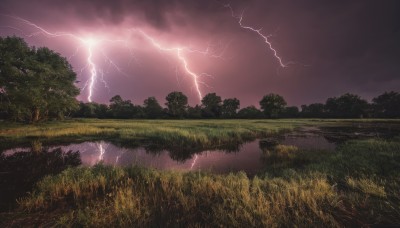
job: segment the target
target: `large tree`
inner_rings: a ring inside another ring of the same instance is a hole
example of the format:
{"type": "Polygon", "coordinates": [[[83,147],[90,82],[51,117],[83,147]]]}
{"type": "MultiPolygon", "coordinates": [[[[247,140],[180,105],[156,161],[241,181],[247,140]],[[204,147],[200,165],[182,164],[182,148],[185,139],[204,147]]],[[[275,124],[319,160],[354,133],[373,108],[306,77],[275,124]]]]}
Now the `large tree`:
{"type": "Polygon", "coordinates": [[[109,106],[112,117],[119,119],[141,118],[143,117],[142,109],[140,106],[136,106],[132,104],[131,100],[123,100],[121,96],[120,95],[116,95],[110,99],[110,104],[109,106]]]}
{"type": "Polygon", "coordinates": [[[169,93],[166,98],[167,102],[165,104],[168,108],[168,113],[171,117],[178,118],[183,118],[186,114],[187,107],[188,103],[188,99],[186,95],[185,95],[181,92],[174,91],[174,92],[169,93]]]}
{"type": "Polygon", "coordinates": [[[75,97],[79,94],[79,90],[74,84],[76,79],[76,75],[73,71],[71,66],[66,59],[59,54],[47,48],[30,48],[22,38],[14,37],[8,37],[4,38],[0,37],[0,91],[1,95],[0,104],[2,110],[6,112],[12,120],[35,122],[50,117],[63,118],[65,115],[78,108],[78,103],[75,97]]]}
{"type": "Polygon", "coordinates": [[[237,114],[237,111],[240,107],[240,101],[236,98],[230,98],[228,99],[224,99],[222,106],[222,110],[221,110],[223,119],[224,118],[235,118],[237,114]]]}
{"type": "Polygon", "coordinates": [[[208,93],[208,94],[204,96],[202,100],[201,100],[203,108],[203,116],[207,118],[216,118],[220,117],[221,113],[221,109],[222,103],[221,97],[216,95],[216,93],[208,93]]]}
{"type": "Polygon", "coordinates": [[[387,117],[391,118],[396,117],[400,117],[400,94],[396,92],[392,91],[393,92],[386,92],[381,95],[372,99],[373,103],[374,113],[377,117],[387,117]]]}
{"type": "Polygon", "coordinates": [[[150,118],[152,119],[157,118],[161,118],[165,115],[163,113],[163,109],[160,105],[155,97],[150,97],[144,100],[143,108],[146,118],[150,118]]]}
{"type": "Polygon", "coordinates": [[[357,118],[362,117],[366,115],[368,110],[368,102],[360,97],[360,96],[353,94],[347,93],[339,97],[328,98],[326,102],[325,107],[327,112],[330,117],[347,118],[357,118]]]}
{"type": "Polygon", "coordinates": [[[265,95],[260,102],[261,109],[262,109],[266,117],[271,118],[276,118],[280,116],[283,112],[286,105],[287,104],[283,97],[277,94],[270,93],[272,94],[265,95]]]}

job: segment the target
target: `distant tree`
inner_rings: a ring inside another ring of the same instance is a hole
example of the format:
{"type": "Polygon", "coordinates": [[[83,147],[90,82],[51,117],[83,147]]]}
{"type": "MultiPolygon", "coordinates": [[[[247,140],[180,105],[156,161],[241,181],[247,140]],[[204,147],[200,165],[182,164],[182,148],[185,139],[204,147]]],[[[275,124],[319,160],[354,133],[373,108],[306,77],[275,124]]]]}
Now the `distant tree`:
{"type": "Polygon", "coordinates": [[[197,105],[196,105],[193,107],[188,106],[187,113],[187,117],[191,119],[198,119],[202,118],[202,110],[201,106],[197,105]]]}
{"type": "Polygon", "coordinates": [[[308,105],[302,105],[301,108],[301,115],[302,117],[313,118],[321,118],[325,117],[325,105],[321,103],[314,103],[307,106],[308,105]]]}
{"type": "Polygon", "coordinates": [[[100,104],[93,102],[86,103],[80,102],[79,106],[79,110],[76,111],[73,115],[73,117],[86,118],[99,118],[103,119],[105,118],[112,117],[113,116],[109,116],[109,110],[108,106],[104,104],[100,104]]]}
{"type": "Polygon", "coordinates": [[[167,102],[165,104],[168,108],[168,113],[171,117],[176,118],[182,118],[186,115],[186,111],[188,102],[188,99],[186,95],[185,95],[181,92],[174,91],[174,92],[169,93],[166,98],[167,102]]]}
{"type": "Polygon", "coordinates": [[[341,114],[339,110],[339,102],[338,102],[336,97],[332,97],[334,98],[328,98],[325,104],[325,108],[328,116],[331,117],[339,117],[339,114],[341,114]]]}
{"type": "Polygon", "coordinates": [[[282,117],[287,118],[295,118],[299,117],[299,111],[298,107],[294,106],[289,106],[291,107],[285,107],[283,113],[282,112],[282,117]]]}
{"type": "Polygon", "coordinates": [[[98,118],[103,119],[111,117],[110,111],[108,106],[105,104],[98,104],[96,108],[96,112],[95,110],[96,116],[98,118]]]}
{"type": "Polygon", "coordinates": [[[161,118],[165,115],[163,113],[163,109],[160,105],[155,97],[150,97],[144,100],[143,109],[146,118],[156,119],[154,118],[161,118]]]}
{"type": "Polygon", "coordinates": [[[261,109],[262,109],[266,117],[271,118],[278,118],[282,113],[283,112],[286,105],[287,104],[283,97],[277,94],[274,94],[272,93],[265,96],[264,96],[260,102],[261,109]]]}
{"type": "Polygon", "coordinates": [[[400,117],[400,94],[396,92],[392,91],[390,92],[386,92],[381,95],[372,99],[373,103],[372,106],[376,117],[392,118],[396,117],[400,117]]]}
{"type": "Polygon", "coordinates": [[[29,47],[22,38],[10,37],[4,38],[0,37],[0,103],[0,110],[7,112],[7,116],[14,120],[34,122],[52,117],[57,118],[61,118],[78,108],[78,103],[75,97],[79,94],[79,90],[74,84],[76,79],[76,75],[73,71],[71,66],[66,59],[48,48],[41,48],[37,49],[29,47]]]}
{"type": "Polygon", "coordinates": [[[208,94],[204,96],[202,100],[201,100],[203,108],[203,117],[210,118],[217,118],[221,116],[221,110],[222,102],[221,97],[216,95],[216,93],[208,93],[208,94]]]}
{"type": "Polygon", "coordinates": [[[221,112],[223,118],[235,118],[237,114],[237,111],[240,107],[240,102],[238,99],[234,98],[229,98],[231,99],[225,99],[223,102],[221,112]]]}
{"type": "Polygon", "coordinates": [[[132,104],[131,100],[123,100],[120,95],[116,95],[110,99],[110,112],[112,113],[112,117],[114,118],[121,119],[125,119],[134,118],[140,116],[138,113],[141,111],[140,108],[136,107],[132,104]]]}
{"type": "Polygon", "coordinates": [[[239,110],[239,111],[237,115],[238,118],[248,119],[252,119],[263,118],[264,116],[262,112],[254,106],[249,106],[239,110]]]}
{"type": "Polygon", "coordinates": [[[363,117],[367,114],[368,106],[368,102],[360,98],[360,96],[354,94],[346,93],[338,98],[334,97],[335,98],[328,98],[325,107],[327,112],[330,117],[341,118],[356,118],[363,117]]]}
{"type": "Polygon", "coordinates": [[[74,114],[74,117],[89,118],[96,118],[96,108],[97,106],[93,103],[88,103],[80,102],[79,106],[79,110],[74,114]]]}

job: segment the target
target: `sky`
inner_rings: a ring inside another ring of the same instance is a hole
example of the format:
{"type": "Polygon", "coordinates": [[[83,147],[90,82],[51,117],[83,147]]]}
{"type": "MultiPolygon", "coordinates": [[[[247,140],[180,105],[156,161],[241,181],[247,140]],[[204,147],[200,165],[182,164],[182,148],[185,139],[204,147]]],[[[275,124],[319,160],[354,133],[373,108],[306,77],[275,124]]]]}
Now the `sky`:
{"type": "Polygon", "coordinates": [[[339,96],[347,92],[357,94],[368,100],[387,91],[400,91],[400,1],[394,0],[379,1],[375,0],[330,1],[322,0],[205,0],[201,1],[195,0],[48,0],[0,0],[0,36],[19,36],[24,38],[29,45],[39,47],[45,46],[59,53],[68,59],[77,75],[78,81],[77,85],[81,90],[78,100],[107,103],[111,97],[118,94],[136,104],[142,104],[147,97],[155,96],[162,105],[168,92],[180,91],[187,95],[191,105],[199,104],[201,96],[213,92],[225,99],[236,97],[241,101],[241,107],[258,104],[264,94],[275,93],[282,95],[289,105],[299,105],[325,101],[329,97],[339,96]],[[271,47],[265,41],[261,35],[267,37],[271,47]],[[250,29],[261,29],[260,34],[250,29]]]}

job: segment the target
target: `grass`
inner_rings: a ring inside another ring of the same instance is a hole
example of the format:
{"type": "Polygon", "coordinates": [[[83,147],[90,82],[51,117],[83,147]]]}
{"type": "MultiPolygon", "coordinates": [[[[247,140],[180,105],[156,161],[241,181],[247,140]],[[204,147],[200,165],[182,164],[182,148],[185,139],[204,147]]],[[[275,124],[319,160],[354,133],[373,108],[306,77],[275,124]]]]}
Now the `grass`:
{"type": "Polygon", "coordinates": [[[228,144],[237,141],[244,141],[271,134],[284,130],[289,130],[305,124],[301,121],[264,121],[260,120],[256,121],[242,120],[89,120],[82,119],[60,122],[51,122],[34,125],[27,125],[11,123],[6,123],[0,126],[0,142],[9,147],[16,145],[28,144],[34,139],[38,139],[44,142],[63,142],[97,140],[108,140],[118,143],[131,145],[147,143],[162,145],[170,145],[174,147],[179,147],[186,146],[203,148],[218,145],[228,144]]]}
{"type": "Polygon", "coordinates": [[[14,219],[14,224],[26,224],[32,217],[39,218],[36,225],[43,224],[65,226],[186,226],[190,227],[205,226],[230,226],[273,227],[294,225],[303,227],[318,226],[340,227],[345,226],[400,225],[400,141],[366,140],[362,141],[352,141],[344,145],[335,153],[326,153],[319,151],[303,151],[295,148],[278,145],[276,151],[269,154],[275,156],[274,163],[278,164],[271,173],[268,169],[251,179],[241,172],[227,175],[218,175],[200,172],[186,172],[160,171],[138,167],[112,167],[100,165],[91,168],[83,167],[67,169],[58,175],[46,177],[39,182],[32,194],[19,200],[20,207],[6,220],[14,219]]]}
{"type": "Polygon", "coordinates": [[[204,150],[247,141],[304,126],[327,126],[352,125],[361,123],[382,124],[399,124],[400,120],[373,120],[369,119],[363,120],[337,120],[303,119],[261,120],[108,120],[86,119],[75,119],[59,122],[48,122],[32,125],[4,122],[0,124],[0,150],[20,146],[25,146],[29,147],[32,142],[36,140],[44,145],[77,142],[100,140],[107,140],[120,145],[132,147],[145,144],[150,144],[161,149],[178,150],[204,150]]]}
{"type": "MultiPolygon", "coordinates": [[[[201,172],[160,171],[142,167],[115,167],[100,165],[92,167],[69,168],[58,174],[44,177],[37,183],[30,194],[18,200],[19,207],[7,213],[0,213],[0,227],[32,225],[37,226],[89,226],[93,227],[114,226],[179,226],[196,227],[203,226],[266,227],[297,226],[304,227],[325,226],[334,227],[353,226],[400,225],[400,137],[389,140],[376,139],[350,141],[339,146],[336,152],[313,150],[303,150],[293,146],[277,145],[260,145],[263,150],[262,158],[265,165],[258,175],[250,178],[242,172],[223,175],[201,172]]],[[[6,124],[0,127],[0,138],[2,142],[28,143],[39,150],[46,142],[69,140],[94,140],[107,138],[115,142],[136,144],[154,142],[159,145],[166,144],[184,148],[193,145],[198,148],[206,148],[270,135],[282,131],[304,126],[349,125],[365,121],[305,120],[237,120],[155,121],[78,120],[59,123],[48,123],[32,125],[6,124]]],[[[399,121],[380,121],[391,124],[399,121]]],[[[367,124],[375,124],[368,119],[367,124]]]]}

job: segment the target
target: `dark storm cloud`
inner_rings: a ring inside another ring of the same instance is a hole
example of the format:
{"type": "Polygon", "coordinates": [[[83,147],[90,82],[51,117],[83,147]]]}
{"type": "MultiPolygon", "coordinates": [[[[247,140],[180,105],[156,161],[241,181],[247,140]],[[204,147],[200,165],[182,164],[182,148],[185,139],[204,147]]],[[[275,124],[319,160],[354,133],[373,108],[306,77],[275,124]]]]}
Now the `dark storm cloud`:
{"type": "MultiPolygon", "coordinates": [[[[110,0],[44,0],[36,1],[33,3],[11,0],[3,0],[3,8],[25,8],[29,7],[30,14],[40,14],[41,9],[52,10],[68,16],[72,19],[78,18],[84,21],[89,22],[96,21],[100,19],[106,23],[122,23],[127,17],[131,17],[142,20],[147,23],[160,29],[167,29],[169,25],[167,14],[171,14],[175,11],[180,10],[194,18],[204,16],[209,17],[227,10],[223,8],[224,2],[216,0],[207,0],[203,1],[195,0],[110,0]]],[[[234,0],[229,2],[232,4],[240,5],[247,1],[234,0]]]]}
{"type": "MultiPolygon", "coordinates": [[[[214,61],[214,65],[194,61],[196,56],[191,56],[190,66],[198,72],[211,72],[216,78],[205,80],[212,88],[204,88],[204,92],[215,92],[225,97],[238,97],[242,102],[242,106],[256,104],[263,95],[271,92],[280,93],[287,99],[289,104],[299,105],[304,103],[325,101],[328,96],[337,96],[346,92],[358,93],[369,99],[387,90],[400,90],[400,1],[394,0],[379,1],[375,0],[330,1],[326,0],[236,0],[230,1],[202,0],[95,0],[89,1],[69,0],[16,1],[12,0],[1,0],[0,12],[13,14],[49,25],[72,27],[97,27],[101,24],[116,25],[123,24],[127,21],[136,26],[147,26],[169,36],[167,40],[182,44],[201,44],[213,39],[233,41],[226,52],[226,57],[234,57],[227,61],[214,61]],[[238,16],[245,8],[243,24],[263,29],[264,34],[273,34],[270,40],[285,62],[294,61],[300,63],[282,70],[269,49],[257,35],[238,26],[236,19],[232,18],[228,9],[222,6],[229,1],[238,16]],[[74,21],[69,26],[68,20],[74,21]]],[[[115,82],[118,88],[111,93],[120,93],[128,97],[132,90],[141,92],[133,95],[139,99],[154,95],[162,99],[167,91],[182,89],[173,87],[174,82],[165,82],[166,74],[163,68],[151,71],[144,66],[139,71],[131,74],[142,76],[140,84],[143,88],[130,88],[139,84],[136,78],[129,82],[115,82]],[[170,86],[160,92],[166,85],[170,86]]],[[[148,58],[162,62],[157,57],[148,58]]],[[[44,44],[50,46],[51,40],[44,44]]]]}

